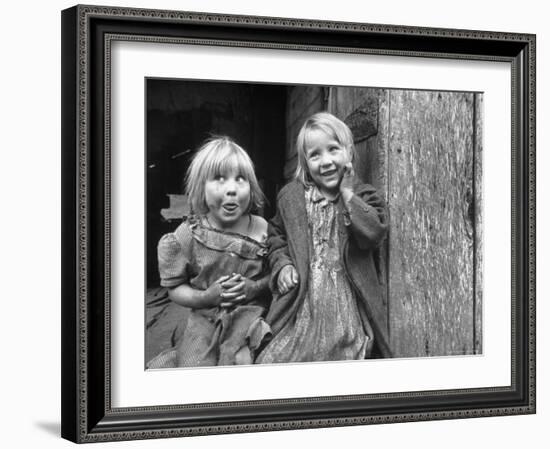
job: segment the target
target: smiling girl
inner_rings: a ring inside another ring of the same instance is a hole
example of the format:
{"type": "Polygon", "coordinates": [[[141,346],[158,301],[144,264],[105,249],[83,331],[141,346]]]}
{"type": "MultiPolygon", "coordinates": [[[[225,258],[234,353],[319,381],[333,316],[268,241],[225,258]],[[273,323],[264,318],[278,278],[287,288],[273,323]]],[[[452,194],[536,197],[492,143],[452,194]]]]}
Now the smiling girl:
{"type": "Polygon", "coordinates": [[[173,232],[162,237],[158,246],[159,268],[162,286],[167,287],[172,301],[191,310],[183,337],[176,347],[152,361],[148,368],[174,366],[195,366],[249,364],[253,362],[256,350],[269,332],[269,328],[262,318],[269,300],[268,277],[266,257],[267,221],[251,212],[261,206],[263,198],[249,155],[227,136],[208,140],[196,154],[187,172],[186,189],[192,214],[173,232]]]}
{"type": "Polygon", "coordinates": [[[378,277],[374,255],[386,235],[388,224],[385,204],[372,186],[360,183],[355,177],[353,167],[355,152],[352,133],[343,122],[331,114],[325,112],[315,114],[306,120],[297,137],[298,166],[295,180],[282,189],[277,199],[277,213],[269,228],[269,262],[272,271],[270,285],[275,298],[266,319],[272,327],[273,338],[257,358],[257,363],[272,363],[361,359],[372,357],[375,344],[379,355],[387,357],[391,355],[388,343],[387,326],[382,287],[378,277]]]}

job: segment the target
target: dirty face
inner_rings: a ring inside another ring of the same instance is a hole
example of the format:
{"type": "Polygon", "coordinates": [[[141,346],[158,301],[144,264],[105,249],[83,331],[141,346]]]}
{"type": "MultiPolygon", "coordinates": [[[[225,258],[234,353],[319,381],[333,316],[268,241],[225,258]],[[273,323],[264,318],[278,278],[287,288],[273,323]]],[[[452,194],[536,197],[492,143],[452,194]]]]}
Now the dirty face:
{"type": "Polygon", "coordinates": [[[322,130],[314,129],[307,134],[305,149],[306,161],[309,174],[313,181],[319,189],[327,198],[332,199],[338,194],[340,183],[345,172],[345,167],[349,160],[349,153],[347,149],[322,130]]]}
{"type": "Polygon", "coordinates": [[[221,228],[229,228],[237,224],[239,220],[248,210],[250,201],[250,185],[248,180],[240,173],[236,170],[229,170],[223,173],[217,173],[205,182],[205,197],[209,212],[209,217],[221,228]]]}

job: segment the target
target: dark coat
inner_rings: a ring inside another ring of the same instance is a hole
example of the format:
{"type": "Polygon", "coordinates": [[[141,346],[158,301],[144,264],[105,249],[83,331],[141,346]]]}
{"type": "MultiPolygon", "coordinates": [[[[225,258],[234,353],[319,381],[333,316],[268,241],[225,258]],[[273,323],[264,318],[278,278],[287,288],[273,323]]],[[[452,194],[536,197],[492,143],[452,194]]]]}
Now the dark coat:
{"type": "MultiPolygon", "coordinates": [[[[356,183],[354,187],[354,195],[349,204],[349,213],[338,214],[341,221],[340,245],[346,273],[358,300],[358,306],[367,334],[374,333],[375,352],[384,357],[392,357],[389,345],[387,316],[384,291],[385,286],[375,262],[379,254],[379,247],[387,234],[388,226],[388,213],[384,202],[372,185],[356,183]]],[[[278,195],[276,216],[269,222],[268,239],[269,248],[268,259],[271,270],[270,286],[274,295],[273,301],[266,319],[271,326],[274,335],[280,331],[288,321],[295,319],[300,305],[307,293],[309,274],[309,238],[304,186],[299,181],[293,181],[284,187],[278,195]],[[299,285],[283,295],[278,294],[277,281],[280,270],[287,264],[292,264],[296,267],[300,280],[299,285]]]]}

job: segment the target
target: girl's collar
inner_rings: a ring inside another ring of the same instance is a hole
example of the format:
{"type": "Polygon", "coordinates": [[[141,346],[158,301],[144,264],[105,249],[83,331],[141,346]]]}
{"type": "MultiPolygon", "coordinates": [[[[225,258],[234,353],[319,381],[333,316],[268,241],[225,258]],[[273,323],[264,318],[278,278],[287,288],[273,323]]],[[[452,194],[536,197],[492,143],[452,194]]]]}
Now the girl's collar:
{"type": "Polygon", "coordinates": [[[339,201],[340,197],[340,193],[338,192],[336,196],[332,199],[328,199],[327,197],[323,195],[317,186],[313,184],[311,184],[306,187],[306,191],[310,192],[310,200],[316,203],[324,200],[330,203],[336,203],[339,201]]]}
{"type": "MultiPolygon", "coordinates": [[[[212,224],[207,214],[206,214],[201,217],[206,221],[206,222],[209,228],[212,229],[220,231],[225,233],[226,232],[233,233],[241,235],[241,232],[225,230],[217,227],[212,224]]],[[[242,234],[242,235],[246,235],[250,232],[252,224],[252,216],[249,212],[248,217],[248,221],[246,229],[247,234],[242,234]]]]}
{"type": "MultiPolygon", "coordinates": [[[[255,239],[254,238],[242,233],[231,231],[216,228],[211,225],[206,215],[192,215],[187,218],[191,229],[195,232],[199,229],[210,231],[219,234],[229,236],[237,237],[264,247],[266,246],[266,243],[255,239]]],[[[252,217],[249,213],[250,220],[248,227],[250,228],[252,219],[252,217]]]]}

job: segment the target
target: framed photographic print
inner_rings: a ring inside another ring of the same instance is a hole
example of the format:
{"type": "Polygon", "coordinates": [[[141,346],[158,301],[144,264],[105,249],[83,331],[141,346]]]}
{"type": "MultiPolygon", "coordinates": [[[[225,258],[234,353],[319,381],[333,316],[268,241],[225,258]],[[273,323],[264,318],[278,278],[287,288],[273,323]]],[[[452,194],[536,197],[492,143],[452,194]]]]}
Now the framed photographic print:
{"type": "Polygon", "coordinates": [[[535,413],[535,39],[534,35],[76,5],[62,12],[62,171],[63,175],[62,436],[76,443],[535,413]]]}

